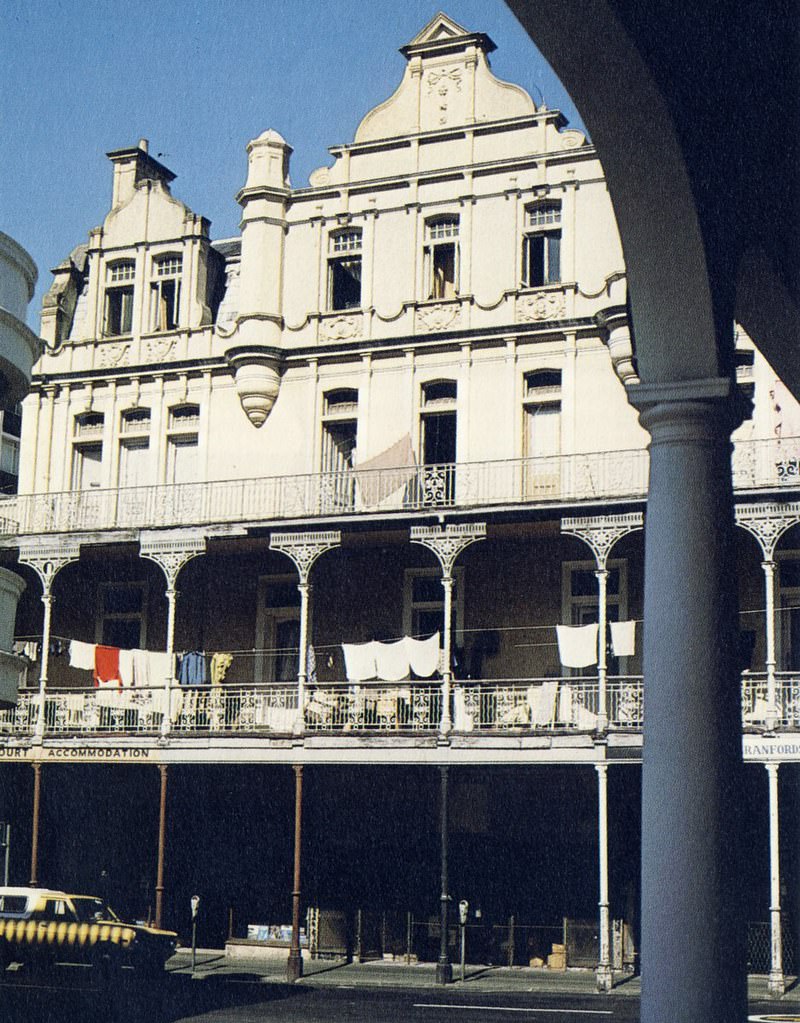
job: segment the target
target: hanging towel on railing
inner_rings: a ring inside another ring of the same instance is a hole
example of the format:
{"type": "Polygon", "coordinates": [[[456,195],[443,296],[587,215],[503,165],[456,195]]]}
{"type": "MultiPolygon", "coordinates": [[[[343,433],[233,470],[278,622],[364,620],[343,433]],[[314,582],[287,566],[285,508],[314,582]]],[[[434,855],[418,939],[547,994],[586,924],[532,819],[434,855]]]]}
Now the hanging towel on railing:
{"type": "Polygon", "coordinates": [[[119,648],[100,645],[96,645],[95,651],[94,676],[95,686],[121,685],[119,665],[119,648]]]}
{"type": "Polygon", "coordinates": [[[367,507],[376,507],[411,480],[415,473],[413,448],[410,435],[407,434],[391,446],[373,457],[359,464],[356,469],[356,477],[358,481],[363,505],[367,507]]]}
{"type": "Polygon", "coordinates": [[[119,649],[119,671],[120,685],[124,688],[132,687],[134,684],[134,650],[119,649]]]}
{"type": "Polygon", "coordinates": [[[210,665],[210,676],[212,685],[220,685],[224,679],[228,669],[232,663],[233,655],[225,652],[217,652],[212,655],[210,665]]]}
{"type": "Polygon", "coordinates": [[[346,673],[348,681],[362,681],[375,678],[377,673],[376,662],[375,644],[370,642],[363,644],[341,644],[344,656],[346,673]]]}
{"type": "Polygon", "coordinates": [[[387,643],[376,642],[374,645],[377,677],[382,680],[389,681],[397,681],[408,678],[410,669],[407,641],[405,638],[395,642],[387,643]]]}
{"type": "Polygon", "coordinates": [[[556,626],[559,655],[562,665],[568,667],[581,668],[596,664],[598,660],[598,625],[594,623],[589,625],[574,627],[560,625],[556,626]]]}
{"type": "Polygon", "coordinates": [[[633,656],[635,652],[635,621],[625,621],[621,622],[611,622],[610,625],[612,646],[613,652],[616,657],[622,657],[633,656]]]}
{"type": "Polygon", "coordinates": [[[414,674],[423,678],[428,678],[439,670],[441,652],[440,648],[440,634],[437,632],[427,640],[419,640],[409,637],[405,640],[410,667],[414,674]]]}
{"type": "Polygon", "coordinates": [[[71,667],[86,670],[94,670],[95,666],[95,652],[96,644],[87,643],[80,641],[72,640],[69,645],[69,663],[71,667]]]}
{"type": "Polygon", "coordinates": [[[208,681],[206,661],[204,653],[200,651],[192,651],[184,653],[180,658],[178,674],[180,685],[187,686],[206,685],[208,681]]]}

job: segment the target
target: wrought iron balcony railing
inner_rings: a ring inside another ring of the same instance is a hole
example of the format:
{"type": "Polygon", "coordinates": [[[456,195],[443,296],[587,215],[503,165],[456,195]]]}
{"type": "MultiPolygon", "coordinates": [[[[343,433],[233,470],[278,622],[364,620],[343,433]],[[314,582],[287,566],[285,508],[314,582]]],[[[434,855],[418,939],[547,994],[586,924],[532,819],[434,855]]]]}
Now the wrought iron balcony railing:
{"type": "MultiPolygon", "coordinates": [[[[147,528],[155,524],[179,526],[437,509],[500,506],[507,504],[542,504],[645,497],[648,480],[648,454],[641,449],[530,458],[429,465],[165,485],[85,490],[11,496],[0,502],[0,534],[5,535],[129,528],[147,528]]],[[[734,487],[739,490],[796,486],[800,481],[800,439],[741,442],[735,448],[733,460],[734,487]]]]}
{"type": "MultiPolygon", "coordinates": [[[[289,683],[159,688],[46,690],[43,733],[46,738],[161,735],[167,732],[176,737],[196,735],[286,735],[294,733],[387,733],[410,734],[435,733],[442,727],[443,691],[440,683],[408,681],[396,683],[326,683],[309,688],[301,723],[298,713],[298,688],[289,683]]],[[[454,683],[451,695],[451,720],[454,733],[497,733],[512,732],[548,734],[591,733],[598,729],[600,688],[597,677],[516,679],[454,683]]],[[[776,677],[774,709],[767,703],[767,675],[747,674],[742,681],[743,729],[761,731],[769,724],[778,731],[800,729],[800,673],[781,673],[776,677]]],[[[640,732],[643,725],[643,687],[641,675],[609,677],[605,690],[609,730],[621,732],[640,732]]],[[[34,689],[21,691],[16,708],[0,711],[0,736],[23,739],[36,733],[39,697],[34,689]]]]}

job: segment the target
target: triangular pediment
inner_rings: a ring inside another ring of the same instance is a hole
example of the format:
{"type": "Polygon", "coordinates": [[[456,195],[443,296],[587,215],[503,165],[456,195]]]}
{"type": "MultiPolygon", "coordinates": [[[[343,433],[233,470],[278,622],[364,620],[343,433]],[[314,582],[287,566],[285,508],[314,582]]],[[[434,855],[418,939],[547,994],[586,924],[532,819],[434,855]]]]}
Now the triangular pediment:
{"type": "Polygon", "coordinates": [[[430,42],[438,42],[455,38],[461,36],[466,36],[470,34],[468,30],[451,19],[447,15],[440,11],[411,41],[408,45],[413,46],[430,42]]]}

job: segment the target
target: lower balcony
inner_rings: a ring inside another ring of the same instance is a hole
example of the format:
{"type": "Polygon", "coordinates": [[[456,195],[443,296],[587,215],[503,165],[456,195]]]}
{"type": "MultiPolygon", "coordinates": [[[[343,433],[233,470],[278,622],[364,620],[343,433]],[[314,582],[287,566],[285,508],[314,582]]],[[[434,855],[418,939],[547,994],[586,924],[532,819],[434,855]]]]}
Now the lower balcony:
{"type": "MultiPolygon", "coordinates": [[[[441,683],[406,681],[397,683],[327,683],[307,688],[302,722],[298,714],[298,687],[292,684],[234,685],[125,689],[47,689],[44,708],[44,736],[229,735],[261,735],[265,737],[325,733],[357,734],[378,733],[415,734],[440,732],[443,725],[443,688],[441,683]]],[[[546,734],[591,733],[601,730],[600,685],[597,676],[454,682],[450,694],[450,728],[455,733],[495,733],[546,734]]],[[[742,728],[749,732],[800,730],[800,673],[777,673],[772,698],[767,674],[746,674],[742,682],[742,728]]],[[[643,725],[643,685],[642,676],[614,676],[605,683],[608,731],[641,732],[643,725]]],[[[0,737],[23,738],[36,734],[39,694],[32,688],[21,690],[16,707],[0,711],[0,737]]]]}

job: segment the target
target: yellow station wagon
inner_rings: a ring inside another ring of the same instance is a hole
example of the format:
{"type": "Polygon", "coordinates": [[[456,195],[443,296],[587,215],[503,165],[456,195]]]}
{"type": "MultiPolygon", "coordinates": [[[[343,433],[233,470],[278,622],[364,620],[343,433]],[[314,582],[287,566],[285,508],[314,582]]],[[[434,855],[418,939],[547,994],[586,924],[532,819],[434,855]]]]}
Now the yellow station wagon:
{"type": "Polygon", "coordinates": [[[73,966],[90,968],[99,966],[104,974],[118,969],[161,970],[177,946],[177,935],[173,932],[121,921],[101,898],[36,888],[0,887],[0,971],[3,975],[16,964],[23,967],[73,966]]]}

